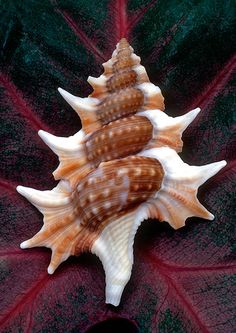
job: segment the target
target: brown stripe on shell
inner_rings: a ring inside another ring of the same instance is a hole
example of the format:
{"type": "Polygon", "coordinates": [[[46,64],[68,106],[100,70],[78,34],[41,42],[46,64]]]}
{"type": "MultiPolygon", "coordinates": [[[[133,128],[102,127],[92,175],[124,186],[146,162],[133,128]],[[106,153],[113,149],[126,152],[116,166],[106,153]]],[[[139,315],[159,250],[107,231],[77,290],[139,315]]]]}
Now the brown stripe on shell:
{"type": "Polygon", "coordinates": [[[110,94],[109,93],[108,97],[103,100],[98,107],[97,116],[100,121],[103,125],[107,124],[112,121],[126,116],[138,112],[144,104],[144,97],[143,93],[139,89],[133,88],[127,88],[116,93],[110,94]]]}
{"type": "Polygon", "coordinates": [[[148,143],[152,138],[153,127],[150,121],[146,117],[138,116],[132,116],[120,119],[110,123],[104,126],[99,130],[91,134],[85,141],[86,153],[89,162],[90,162],[96,167],[102,162],[112,160],[118,158],[122,158],[132,154],[135,154],[143,149],[148,143]]]}
{"type": "Polygon", "coordinates": [[[74,209],[73,218],[81,221],[80,226],[80,230],[81,234],[77,243],[81,251],[81,244],[91,245],[108,223],[121,213],[135,208],[141,203],[145,201],[160,189],[164,173],[162,166],[157,160],[149,158],[136,156],[132,156],[120,160],[116,160],[101,164],[98,168],[85,177],[78,186],[77,190],[73,194],[74,209]],[[81,238],[85,237],[86,233],[86,240],[81,238]]]}
{"type": "Polygon", "coordinates": [[[129,68],[130,68],[135,64],[133,59],[132,59],[130,55],[127,55],[127,52],[121,52],[120,57],[118,57],[117,61],[115,61],[112,67],[114,72],[117,72],[124,69],[129,68]]]}
{"type": "MultiPolygon", "coordinates": [[[[120,211],[115,213],[111,216],[109,216],[104,220],[98,223],[99,222],[95,220],[88,225],[87,227],[83,225],[79,224],[74,224],[73,228],[69,228],[64,238],[61,238],[57,246],[56,251],[56,255],[52,257],[51,261],[52,265],[57,267],[60,262],[60,259],[62,255],[68,247],[68,244],[74,244],[70,252],[70,255],[78,255],[85,252],[90,252],[93,245],[95,241],[96,241],[103,230],[107,225],[120,217],[129,213],[135,209],[135,207],[130,208],[125,211],[120,211]]],[[[45,233],[41,236],[45,239],[45,233]]],[[[49,236],[52,234],[50,232],[49,236]]]]}
{"type": "Polygon", "coordinates": [[[110,122],[136,113],[145,110],[156,110],[154,109],[164,110],[164,99],[159,91],[154,94],[146,95],[139,89],[135,87],[128,87],[117,92],[108,94],[106,98],[104,98],[98,106],[96,111],[96,116],[99,122],[103,125],[110,123],[110,122]]]}
{"type": "Polygon", "coordinates": [[[113,92],[122,89],[126,88],[126,87],[135,85],[137,82],[137,74],[134,70],[130,69],[132,70],[125,70],[119,73],[117,73],[109,78],[106,83],[107,91],[109,92],[113,92]]]}

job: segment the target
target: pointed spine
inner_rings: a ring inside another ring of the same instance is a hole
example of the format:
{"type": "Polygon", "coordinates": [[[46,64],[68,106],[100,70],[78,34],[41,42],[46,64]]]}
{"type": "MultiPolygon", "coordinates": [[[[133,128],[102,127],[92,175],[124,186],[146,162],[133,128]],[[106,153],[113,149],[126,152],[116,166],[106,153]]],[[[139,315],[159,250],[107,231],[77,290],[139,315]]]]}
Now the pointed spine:
{"type": "Polygon", "coordinates": [[[139,155],[157,159],[161,164],[164,170],[164,176],[161,189],[156,193],[155,197],[148,200],[140,209],[140,214],[146,218],[157,218],[161,221],[167,221],[175,230],[185,225],[185,220],[189,217],[195,216],[211,220],[215,217],[198,201],[197,196],[198,187],[221,170],[226,165],[226,161],[215,162],[204,166],[190,166],[182,161],[175,151],[166,147],[161,148],[156,148],[141,152],[139,155]]]}
{"type": "Polygon", "coordinates": [[[102,126],[100,124],[96,114],[97,106],[99,102],[96,98],[89,97],[87,98],[83,98],[77,97],[69,93],[63,89],[58,87],[58,91],[71,107],[76,111],[80,118],[82,123],[82,127],[85,133],[88,133],[94,131],[102,126]]]}
{"type": "Polygon", "coordinates": [[[89,162],[87,158],[84,141],[85,135],[82,130],[73,136],[68,138],[58,137],[41,130],[38,133],[41,138],[49,147],[59,158],[60,163],[57,169],[53,173],[55,179],[57,180],[64,179],[69,181],[72,188],[74,188],[80,180],[92,170],[92,167],[89,162]]]}
{"type": "Polygon", "coordinates": [[[77,235],[80,233],[80,221],[74,218],[73,213],[75,206],[74,199],[70,187],[67,182],[61,181],[57,187],[50,191],[41,191],[26,187],[20,186],[17,187],[17,191],[34,205],[44,216],[44,224],[40,231],[30,239],[21,243],[20,248],[24,249],[33,247],[44,246],[52,249],[52,254],[50,264],[48,267],[48,273],[53,274],[57,267],[71,255],[76,254],[77,235]]]}
{"type": "Polygon", "coordinates": [[[153,129],[152,139],[150,141],[143,149],[147,149],[164,146],[168,146],[178,152],[181,152],[183,144],[182,138],[182,134],[187,127],[192,123],[199,113],[201,108],[197,108],[181,116],[173,118],[169,116],[163,112],[159,110],[149,110],[142,112],[137,113],[137,116],[145,116],[152,123],[153,129]]]}

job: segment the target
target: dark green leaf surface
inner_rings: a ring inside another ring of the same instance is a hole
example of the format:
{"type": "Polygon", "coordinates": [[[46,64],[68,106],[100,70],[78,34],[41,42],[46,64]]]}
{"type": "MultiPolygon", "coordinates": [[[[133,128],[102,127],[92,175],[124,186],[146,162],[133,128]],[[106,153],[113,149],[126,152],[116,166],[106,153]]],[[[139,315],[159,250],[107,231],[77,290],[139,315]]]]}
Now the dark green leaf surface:
{"type": "Polygon", "coordinates": [[[65,1],[3,0],[0,4],[1,11],[0,24],[1,65],[0,70],[1,117],[0,136],[1,140],[0,179],[1,196],[0,205],[1,221],[0,332],[87,332],[118,332],[199,333],[236,332],[235,306],[236,290],[235,236],[236,210],[235,206],[236,168],[236,151],[235,71],[236,64],[235,47],[235,2],[210,0],[158,0],[120,0],[108,1],[69,0],[65,1]],[[40,189],[50,189],[56,184],[51,174],[57,165],[57,159],[38,137],[37,130],[43,129],[60,136],[70,136],[80,129],[80,119],[62,99],[56,90],[59,86],[76,95],[86,97],[92,90],[86,80],[89,75],[98,76],[102,73],[102,63],[109,59],[117,41],[124,36],[128,38],[136,53],[140,56],[152,82],[160,86],[165,98],[167,114],[174,116],[183,114],[192,108],[199,106],[203,109],[198,117],[184,133],[184,147],[181,157],[189,164],[200,165],[224,159],[229,163],[221,172],[202,186],[199,192],[200,201],[217,217],[212,222],[195,218],[189,219],[185,228],[174,231],[166,223],[161,224],[154,220],[142,223],[135,240],[135,260],[131,279],[126,288],[118,309],[104,304],[104,272],[98,259],[91,255],[84,255],[78,258],[71,258],[60,267],[52,277],[46,271],[51,252],[43,248],[32,249],[24,251],[19,249],[20,242],[33,236],[42,226],[42,217],[32,206],[16,193],[15,186],[19,184],[40,189]]]}

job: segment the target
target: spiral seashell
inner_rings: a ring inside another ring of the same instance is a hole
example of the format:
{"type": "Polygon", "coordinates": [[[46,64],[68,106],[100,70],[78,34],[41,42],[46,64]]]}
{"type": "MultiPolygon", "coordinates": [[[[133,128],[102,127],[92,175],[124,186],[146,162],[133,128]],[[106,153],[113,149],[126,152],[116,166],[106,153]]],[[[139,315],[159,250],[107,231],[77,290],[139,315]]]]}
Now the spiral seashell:
{"type": "Polygon", "coordinates": [[[222,161],[202,166],[190,166],[182,161],[176,153],[181,151],[183,143],[181,137],[183,132],[200,112],[199,107],[182,116],[173,118],[164,113],[164,99],[159,88],[150,82],[145,69],[140,63],[140,59],[133,51],[127,40],[123,38],[117,45],[110,60],[103,64],[104,72],[99,78],[88,77],[88,81],[95,90],[86,98],[75,97],[59,87],[59,92],[80,116],[82,123],[82,130],[67,138],[57,137],[44,131],[39,131],[39,135],[48,146],[58,155],[60,163],[53,176],[60,181],[56,187],[47,191],[40,191],[22,186],[17,186],[17,191],[31,202],[44,216],[44,225],[36,235],[20,244],[22,249],[44,245],[52,250],[51,260],[47,273],[52,274],[60,264],[70,256],[89,251],[97,255],[102,262],[106,277],[106,302],[117,306],[120,302],[122,292],[130,277],[133,263],[133,244],[136,231],[142,221],[149,218],[157,218],[160,222],[166,221],[175,229],[182,227],[188,217],[195,216],[211,220],[215,217],[197,200],[198,187],[224,167],[226,162],[222,161]]]}

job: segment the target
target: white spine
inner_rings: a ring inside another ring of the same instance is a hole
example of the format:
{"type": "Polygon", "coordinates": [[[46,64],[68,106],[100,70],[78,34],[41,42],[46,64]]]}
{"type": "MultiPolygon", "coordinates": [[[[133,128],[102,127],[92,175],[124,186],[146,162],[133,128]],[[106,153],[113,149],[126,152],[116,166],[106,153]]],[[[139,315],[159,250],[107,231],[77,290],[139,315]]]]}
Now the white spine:
{"type": "Polygon", "coordinates": [[[58,88],[59,93],[62,95],[62,96],[78,114],[81,110],[84,111],[95,111],[96,109],[96,107],[99,101],[95,98],[90,97],[86,98],[81,98],[73,95],[69,93],[63,89],[62,88],[58,88]]]}
{"type": "Polygon", "coordinates": [[[42,130],[41,129],[38,133],[42,140],[51,148],[53,152],[59,155],[62,153],[72,153],[76,154],[78,151],[82,143],[85,136],[84,132],[82,130],[77,133],[73,136],[68,137],[58,137],[47,132],[42,130]]]}
{"type": "Polygon", "coordinates": [[[200,108],[196,108],[182,116],[176,117],[171,117],[162,111],[158,110],[149,110],[137,113],[137,115],[144,116],[149,119],[153,126],[153,139],[156,139],[158,137],[158,133],[167,131],[177,127],[179,135],[181,136],[183,132],[189,125],[197,116],[201,110],[200,108]]]}

